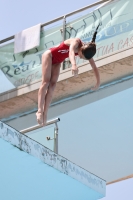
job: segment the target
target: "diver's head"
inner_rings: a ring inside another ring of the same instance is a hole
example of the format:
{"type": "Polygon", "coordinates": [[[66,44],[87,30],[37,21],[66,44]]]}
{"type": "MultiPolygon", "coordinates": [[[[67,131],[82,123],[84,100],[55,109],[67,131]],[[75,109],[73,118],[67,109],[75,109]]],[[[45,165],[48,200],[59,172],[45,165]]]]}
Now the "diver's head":
{"type": "Polygon", "coordinates": [[[78,53],[80,58],[87,59],[88,60],[92,58],[96,53],[96,44],[95,43],[97,32],[98,29],[100,24],[99,23],[98,28],[97,26],[95,33],[94,31],[93,37],[91,42],[85,44],[80,48],[78,53]]]}

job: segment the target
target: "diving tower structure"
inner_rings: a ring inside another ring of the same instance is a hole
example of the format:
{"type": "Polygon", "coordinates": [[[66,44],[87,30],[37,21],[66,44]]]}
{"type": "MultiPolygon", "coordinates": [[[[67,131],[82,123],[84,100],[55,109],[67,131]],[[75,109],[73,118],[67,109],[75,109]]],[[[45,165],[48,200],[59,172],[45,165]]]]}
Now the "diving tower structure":
{"type": "MultiPolygon", "coordinates": [[[[15,37],[13,36],[1,41],[0,52],[0,71],[3,82],[6,80],[8,83],[8,88],[4,90],[3,84],[0,90],[0,111],[1,127],[5,127],[13,132],[13,136],[16,132],[21,135],[21,137],[29,140],[27,131],[28,132],[29,127],[36,127],[36,114],[38,104],[37,100],[38,92],[41,82],[41,56],[45,50],[57,45],[63,40],[68,38],[77,37],[85,42],[89,42],[98,24],[100,23],[100,27],[98,33],[96,42],[97,44],[97,53],[94,58],[95,61],[100,73],[101,83],[99,90],[95,91],[91,91],[91,87],[95,85],[95,79],[93,71],[88,61],[80,60],[77,56],[76,60],[79,70],[79,75],[75,78],[71,73],[71,64],[68,58],[66,59],[61,68],[60,74],[54,94],[53,100],[49,109],[48,120],[52,119],[58,116],[85,106],[119,93],[133,87],[133,19],[132,8],[133,4],[132,0],[116,0],[108,1],[104,0],[95,3],[72,13],[63,16],[53,20],[49,23],[42,24],[41,37],[41,42],[39,47],[16,55],[13,51],[14,49],[14,42],[6,44],[3,43],[15,37]],[[101,5],[95,9],[95,10],[73,20],[66,20],[72,15],[97,5],[101,5]],[[57,25],[54,27],[47,29],[46,26],[61,19],[63,20],[63,25],[57,25]],[[43,30],[44,25],[45,29],[43,30]]],[[[104,157],[101,153],[99,164],[100,168],[97,170],[92,170],[97,163],[91,163],[89,168],[86,170],[98,175],[100,181],[106,180],[108,184],[123,180],[127,177],[133,177],[133,171],[131,166],[126,166],[124,171],[117,176],[113,171],[110,179],[109,174],[112,166],[116,166],[117,171],[119,168],[118,162],[113,157],[113,151],[110,155],[112,164],[107,169],[105,165],[109,163],[109,156],[104,157]]],[[[103,138],[100,138],[100,141],[95,141],[96,147],[101,143],[105,152],[109,141],[106,141],[106,145],[102,142],[103,138]]],[[[131,140],[128,136],[125,148],[127,149],[131,140]]],[[[123,159],[123,163],[127,162],[126,157],[123,158],[121,153],[120,161],[123,159]]],[[[55,157],[60,160],[60,156],[54,152],[55,157]]],[[[94,153],[94,157],[98,160],[98,154],[94,153]]],[[[100,194],[102,198],[105,194],[105,190],[100,194]]],[[[116,138],[119,146],[119,138],[116,138]]],[[[131,164],[133,163],[132,159],[129,159],[131,164]]],[[[120,136],[124,140],[125,136],[120,136]]],[[[5,135],[9,132],[5,131],[5,135]]],[[[52,151],[49,155],[53,155],[52,151]]],[[[110,146],[110,148],[110,153],[112,150],[110,146]]]]}

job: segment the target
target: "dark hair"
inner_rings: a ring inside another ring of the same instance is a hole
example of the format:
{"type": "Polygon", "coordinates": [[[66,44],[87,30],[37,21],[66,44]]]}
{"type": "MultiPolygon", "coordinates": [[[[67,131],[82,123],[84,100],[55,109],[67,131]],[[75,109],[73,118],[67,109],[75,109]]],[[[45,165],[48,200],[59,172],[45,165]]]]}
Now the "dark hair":
{"type": "Polygon", "coordinates": [[[93,35],[91,42],[87,43],[85,47],[83,45],[82,49],[82,53],[86,59],[91,59],[96,53],[96,46],[95,42],[98,28],[99,28],[100,24],[99,24],[96,29],[96,30],[93,35]]]}

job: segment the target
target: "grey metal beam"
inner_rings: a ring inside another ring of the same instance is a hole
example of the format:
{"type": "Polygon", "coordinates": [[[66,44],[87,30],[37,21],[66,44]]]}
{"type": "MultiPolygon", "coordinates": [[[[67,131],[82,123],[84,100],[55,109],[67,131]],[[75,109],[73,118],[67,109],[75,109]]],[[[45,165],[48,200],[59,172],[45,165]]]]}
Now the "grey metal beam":
{"type": "MultiPolygon", "coordinates": [[[[30,127],[19,131],[19,132],[24,133],[25,133],[38,129],[43,127],[39,125],[35,125],[35,126],[30,127]]],[[[48,121],[46,125],[47,126],[55,123],[55,124],[60,121],[60,118],[55,118],[55,119],[48,121]]]]}

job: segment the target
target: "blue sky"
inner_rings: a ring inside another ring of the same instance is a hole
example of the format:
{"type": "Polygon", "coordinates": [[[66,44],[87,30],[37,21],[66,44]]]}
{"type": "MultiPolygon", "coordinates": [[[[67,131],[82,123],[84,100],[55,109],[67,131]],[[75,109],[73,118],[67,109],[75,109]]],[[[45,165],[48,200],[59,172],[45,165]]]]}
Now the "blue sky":
{"type": "MultiPolygon", "coordinates": [[[[87,168],[89,164],[87,163],[85,158],[81,155],[90,154],[89,153],[89,149],[86,144],[93,138],[93,143],[99,133],[104,134],[108,132],[108,135],[111,135],[113,131],[122,134],[126,131],[131,135],[133,131],[132,122],[132,117],[133,97],[133,88],[130,89],[113,96],[89,105],[83,107],[76,110],[77,111],[72,111],[64,115],[60,116],[61,120],[59,125],[60,135],[59,142],[60,146],[59,148],[60,154],[68,158],[78,164],[83,166],[87,168]],[[90,135],[90,133],[95,133],[95,135],[90,135]],[[112,129],[112,123],[114,128],[112,131],[112,129]],[[95,125],[95,124],[97,124],[97,129],[95,125]],[[68,152],[74,152],[71,154],[68,152]],[[105,120],[108,118],[110,120],[105,120]],[[80,157],[78,155],[82,156],[80,157]]],[[[22,30],[37,24],[46,22],[63,15],[95,2],[95,0],[84,0],[75,2],[70,0],[66,1],[61,1],[61,0],[50,2],[52,1],[44,1],[40,0],[36,1],[26,0],[21,1],[15,0],[1,0],[0,25],[1,25],[0,40],[10,36],[22,30]]],[[[107,195],[105,200],[132,200],[133,196],[132,191],[133,179],[129,179],[129,180],[111,185],[107,186],[107,195]]],[[[93,162],[93,157],[91,157],[91,158],[93,162]]]]}
{"type": "Polygon", "coordinates": [[[36,1],[28,0],[30,1],[22,0],[24,1],[10,0],[1,0],[0,5],[1,3],[1,9],[0,16],[1,20],[0,21],[1,29],[0,36],[0,40],[12,35],[22,30],[30,27],[35,25],[39,23],[44,23],[58,17],[63,16],[63,15],[78,9],[82,7],[84,7],[96,1],[92,0],[86,1],[88,0],[79,1],[75,2],[70,0],[66,1],[61,1],[61,0],[50,2],[52,1],[46,1],[40,0],[36,1]]]}

